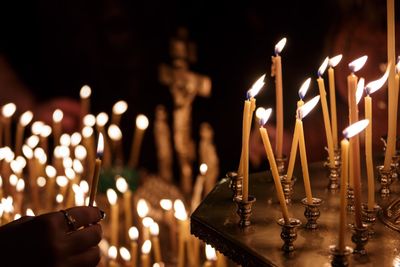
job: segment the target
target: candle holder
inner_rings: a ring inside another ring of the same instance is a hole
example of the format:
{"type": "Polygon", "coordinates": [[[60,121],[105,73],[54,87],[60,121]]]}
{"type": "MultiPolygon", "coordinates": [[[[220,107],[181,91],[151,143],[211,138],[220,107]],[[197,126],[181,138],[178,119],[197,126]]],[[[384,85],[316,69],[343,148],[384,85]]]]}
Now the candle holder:
{"type": "Polygon", "coordinates": [[[249,226],[251,223],[250,219],[252,212],[252,206],[256,200],[257,199],[253,196],[250,196],[249,194],[247,201],[243,201],[241,197],[236,198],[235,201],[238,207],[237,210],[237,215],[238,213],[240,219],[239,222],[239,226],[242,228],[249,226]]]}
{"type": "Polygon", "coordinates": [[[364,204],[362,206],[362,220],[363,224],[365,224],[368,229],[368,234],[370,238],[375,234],[374,227],[376,220],[377,214],[380,209],[380,207],[379,205],[375,205],[373,209],[368,209],[368,205],[364,204]]]}
{"type": "Polygon", "coordinates": [[[390,186],[392,182],[392,170],[384,170],[384,166],[380,165],[382,166],[378,166],[379,179],[381,186],[380,192],[382,198],[386,198],[389,197],[390,193],[390,186]]]}
{"type": "Polygon", "coordinates": [[[295,249],[293,243],[297,238],[297,228],[301,225],[301,221],[297,219],[293,218],[290,218],[288,224],[286,224],[284,219],[282,218],[280,219],[279,219],[277,223],[282,227],[281,235],[281,238],[284,242],[282,249],[285,253],[290,253],[294,251],[295,249]]]}
{"type": "Polygon", "coordinates": [[[328,166],[329,170],[329,180],[328,189],[332,192],[337,192],[339,189],[340,170],[340,169],[339,165],[336,165],[333,167],[328,166]]]}
{"type": "Polygon", "coordinates": [[[392,171],[392,180],[398,180],[400,169],[400,156],[399,152],[396,152],[396,155],[392,157],[391,169],[392,171]]]}
{"type": "Polygon", "coordinates": [[[307,223],[305,224],[305,228],[310,230],[314,230],[318,228],[317,220],[320,216],[320,212],[319,207],[322,203],[323,202],[321,199],[317,198],[313,198],[313,202],[314,203],[310,204],[307,202],[307,198],[303,198],[301,202],[305,207],[304,215],[307,219],[307,223]]]}
{"type": "Polygon", "coordinates": [[[342,267],[349,266],[348,257],[353,251],[354,250],[350,247],[346,246],[344,250],[344,251],[339,250],[338,247],[333,245],[333,246],[330,247],[330,252],[332,256],[331,266],[334,267],[342,267]]]}
{"type": "Polygon", "coordinates": [[[367,244],[368,240],[368,235],[369,237],[368,230],[368,229],[364,223],[362,227],[357,227],[357,226],[353,224],[352,226],[353,234],[351,238],[352,242],[356,245],[353,251],[354,254],[364,255],[368,254],[367,253],[365,249],[365,245],[367,244]]]}
{"type": "Polygon", "coordinates": [[[229,186],[232,191],[232,198],[234,202],[236,200],[234,199],[240,198],[242,195],[242,190],[243,176],[239,176],[236,172],[228,172],[226,175],[226,176],[229,180],[229,186]]]}
{"type": "Polygon", "coordinates": [[[286,173],[285,162],[286,164],[287,158],[284,154],[281,158],[277,157],[276,158],[276,162],[278,170],[279,175],[282,176],[286,173]]]}
{"type": "Polygon", "coordinates": [[[352,189],[349,185],[347,188],[347,211],[350,212],[354,212],[355,207],[354,206],[354,192],[353,187],[352,189]]]}
{"type": "Polygon", "coordinates": [[[287,204],[291,204],[292,200],[293,190],[293,186],[295,182],[296,178],[293,176],[289,183],[287,180],[287,175],[282,175],[284,176],[280,176],[280,178],[284,194],[285,200],[287,204]]]}

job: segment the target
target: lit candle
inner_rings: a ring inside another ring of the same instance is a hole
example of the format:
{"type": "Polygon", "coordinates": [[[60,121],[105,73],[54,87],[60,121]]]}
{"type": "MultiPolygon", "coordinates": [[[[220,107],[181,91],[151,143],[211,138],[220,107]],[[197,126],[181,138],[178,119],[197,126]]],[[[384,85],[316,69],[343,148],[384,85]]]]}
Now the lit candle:
{"type": "Polygon", "coordinates": [[[365,88],[366,95],[364,99],[365,105],[365,119],[369,120],[369,123],[365,131],[365,151],[367,172],[368,182],[368,209],[373,211],[375,204],[375,185],[374,168],[372,146],[372,100],[370,96],[373,93],[378,90],[383,86],[387,79],[389,74],[390,67],[388,67],[384,75],[379,79],[375,81],[368,83],[365,88]]]}
{"type": "Polygon", "coordinates": [[[86,147],[87,153],[87,174],[90,178],[90,174],[94,173],[95,163],[95,150],[93,132],[93,128],[88,126],[85,126],[82,130],[83,141],[83,145],[86,147]]]}
{"type": "MultiPolygon", "coordinates": [[[[293,136],[289,161],[287,172],[287,177],[286,175],[287,182],[290,182],[292,178],[297,153],[299,137],[299,126],[297,120],[296,121],[293,136]]],[[[297,103],[297,108],[298,108],[304,105],[304,101],[303,100],[307,92],[310,85],[311,79],[312,78],[308,78],[302,85],[300,88],[298,92],[300,100],[297,103]]]]}
{"type": "Polygon", "coordinates": [[[111,224],[110,230],[111,228],[110,235],[110,244],[113,245],[117,246],[118,244],[118,240],[119,220],[119,211],[118,198],[116,192],[112,189],[108,189],[107,192],[107,196],[109,203],[111,207],[111,216],[110,218],[111,222],[110,226],[111,224]]]}
{"type": "Polygon", "coordinates": [[[124,205],[125,225],[125,232],[128,232],[132,224],[132,207],[131,203],[132,199],[132,193],[130,189],[129,190],[129,186],[124,177],[120,176],[119,176],[116,181],[116,186],[119,192],[123,194],[124,205]]]}
{"type": "Polygon", "coordinates": [[[120,121],[122,114],[124,114],[126,111],[128,107],[128,105],[126,101],[120,100],[113,105],[112,109],[112,113],[111,124],[114,124],[118,126],[120,125],[120,121]]]}
{"type": "Polygon", "coordinates": [[[332,132],[329,113],[326,96],[326,93],[324,81],[322,77],[321,77],[325,71],[328,65],[329,58],[327,57],[324,61],[320,67],[318,71],[318,78],[317,80],[321,99],[321,103],[323,114],[325,129],[329,158],[329,165],[331,168],[335,167],[334,152],[334,146],[332,136],[332,132]]]}
{"type": "Polygon", "coordinates": [[[136,168],[138,164],[141,146],[144,133],[147,128],[149,124],[148,118],[145,115],[141,114],[136,117],[136,126],[135,131],[133,137],[130,154],[130,157],[128,165],[131,168],[136,168]]]}
{"type": "Polygon", "coordinates": [[[199,168],[200,173],[197,177],[195,183],[192,196],[191,206],[191,210],[192,212],[198,207],[200,203],[202,198],[202,194],[204,186],[205,180],[205,175],[208,169],[208,168],[207,164],[203,163],[202,163],[199,168]]]}
{"type": "Polygon", "coordinates": [[[80,92],[81,110],[81,117],[80,121],[81,129],[83,126],[83,118],[89,113],[90,109],[90,102],[91,90],[90,86],[86,85],[85,85],[81,87],[80,92]]]}
{"type": "Polygon", "coordinates": [[[17,125],[15,143],[15,152],[17,156],[20,155],[21,155],[22,150],[21,152],[22,146],[24,133],[25,127],[32,121],[33,117],[33,113],[30,111],[25,111],[20,117],[19,122],[17,125]]]}
{"type": "Polygon", "coordinates": [[[141,255],[141,267],[150,267],[150,261],[149,254],[151,250],[152,245],[150,240],[146,240],[143,244],[141,250],[142,254],[141,255]]]}
{"type": "Polygon", "coordinates": [[[162,257],[161,253],[160,242],[158,237],[159,233],[159,227],[157,223],[155,222],[154,221],[150,227],[151,240],[154,248],[153,253],[154,251],[154,258],[156,262],[162,262],[162,257]]]}
{"type": "Polygon", "coordinates": [[[388,100],[389,104],[388,113],[388,136],[387,140],[385,156],[384,161],[384,170],[389,171],[391,166],[392,158],[395,154],[396,150],[396,141],[397,119],[397,110],[398,96],[396,97],[398,89],[396,88],[395,73],[395,40],[395,14],[394,16],[395,5],[394,0],[387,0],[387,59],[388,64],[390,64],[388,84],[388,100]]]}
{"type": "Polygon", "coordinates": [[[48,125],[43,125],[42,129],[39,136],[40,137],[39,141],[41,146],[45,152],[45,154],[48,154],[48,138],[52,132],[52,128],[48,125]]]}
{"type": "Polygon", "coordinates": [[[260,128],[259,128],[262,139],[264,146],[270,165],[270,167],[274,181],[277,194],[280,204],[285,224],[289,224],[289,216],[283,191],[279,176],[279,175],[272,148],[268,135],[266,128],[264,127],[270,116],[273,109],[266,109],[265,113],[260,120],[260,128]]]}
{"type": "Polygon", "coordinates": [[[106,123],[107,125],[108,119],[109,119],[107,114],[103,112],[102,112],[97,115],[96,120],[97,131],[103,135],[104,148],[103,146],[103,155],[102,162],[103,160],[103,165],[106,169],[111,167],[111,150],[109,142],[105,128],[106,123]]]}
{"type": "Polygon", "coordinates": [[[142,219],[143,231],[142,235],[144,240],[150,239],[150,227],[154,222],[154,220],[150,217],[146,217],[142,219]]]}
{"type": "Polygon", "coordinates": [[[176,250],[176,233],[177,233],[175,220],[174,216],[174,212],[172,208],[173,205],[171,200],[169,199],[161,199],[160,201],[160,205],[161,207],[164,211],[164,220],[168,226],[169,228],[169,236],[171,248],[171,251],[174,253],[176,250]]]}
{"type": "Polygon", "coordinates": [[[62,127],[61,122],[63,118],[63,113],[60,109],[56,109],[53,113],[53,128],[54,146],[59,145],[59,141],[62,131],[62,127]]]}
{"type": "Polygon", "coordinates": [[[108,258],[110,259],[109,261],[109,265],[107,266],[112,267],[117,267],[118,265],[116,261],[118,255],[118,251],[116,247],[117,246],[110,246],[108,250],[108,258]]]}
{"type": "Polygon", "coordinates": [[[299,108],[297,112],[297,116],[296,121],[299,126],[299,144],[300,156],[302,168],[303,180],[305,188],[306,196],[308,205],[313,203],[312,194],[309,175],[307,159],[305,142],[303,126],[302,120],[306,117],[309,113],[318,103],[320,99],[320,96],[316,96],[299,108]]]}
{"type": "Polygon", "coordinates": [[[66,196],[68,182],[69,182],[67,177],[65,176],[61,176],[61,175],[56,177],[56,183],[59,187],[59,193],[62,197],[62,201],[58,204],[62,204],[62,203],[66,198],[65,194],[66,196]]]}
{"type": "Polygon", "coordinates": [[[329,59],[328,77],[329,81],[330,103],[330,108],[332,136],[333,140],[334,148],[337,149],[338,147],[338,137],[337,120],[336,99],[335,83],[334,68],[341,61],[342,57],[342,55],[340,54],[329,59]]]}
{"type": "Polygon", "coordinates": [[[340,209],[339,226],[339,230],[338,249],[343,252],[345,249],[345,243],[344,239],[345,239],[347,207],[347,195],[348,173],[348,156],[349,142],[346,136],[341,142],[341,170],[340,193],[340,209]]]}
{"type": "Polygon", "coordinates": [[[131,241],[130,243],[131,253],[131,267],[136,267],[137,253],[137,246],[138,248],[137,240],[139,236],[139,233],[137,228],[133,226],[134,227],[129,228],[128,234],[131,241]]]}
{"type": "Polygon", "coordinates": [[[94,201],[97,193],[97,188],[100,174],[100,170],[102,161],[101,159],[104,147],[104,143],[103,136],[100,132],[99,135],[97,149],[97,157],[95,163],[95,167],[91,185],[90,190],[89,206],[93,206],[94,201]]]}
{"type": "Polygon", "coordinates": [[[147,216],[149,212],[149,208],[146,201],[143,199],[139,199],[137,203],[137,212],[142,221],[142,225],[141,234],[144,240],[148,239],[148,234],[146,229],[143,225],[143,219],[147,216]]]}
{"type": "Polygon", "coordinates": [[[175,214],[174,214],[179,223],[178,242],[178,248],[177,267],[182,267],[186,266],[185,263],[185,244],[188,239],[189,235],[189,223],[186,211],[183,202],[180,200],[175,200],[174,205],[175,214]]]}
{"type": "Polygon", "coordinates": [[[14,205],[16,212],[22,213],[23,205],[23,200],[24,192],[23,192],[25,188],[25,182],[23,179],[19,179],[17,178],[16,190],[15,203],[14,205]]]}
{"type": "Polygon", "coordinates": [[[272,56],[272,61],[271,76],[275,76],[276,96],[276,108],[277,112],[276,117],[276,128],[277,126],[276,135],[276,148],[277,158],[282,158],[283,136],[284,125],[283,106],[283,97],[282,78],[282,74],[281,59],[280,54],[286,43],[286,38],[282,38],[275,46],[275,56],[272,56]]]}
{"type": "Polygon", "coordinates": [[[123,151],[121,146],[122,144],[122,133],[120,129],[117,125],[113,124],[111,124],[108,129],[108,135],[112,142],[112,152],[114,160],[114,164],[119,166],[123,165],[123,151]]]}
{"type": "Polygon", "coordinates": [[[217,259],[216,253],[215,249],[208,244],[206,244],[205,247],[206,261],[203,265],[203,267],[213,267],[215,262],[217,259]]]}
{"type": "Polygon", "coordinates": [[[8,103],[2,107],[2,111],[4,127],[4,141],[5,139],[4,145],[10,147],[11,145],[11,119],[14,114],[16,110],[16,105],[13,103],[8,103]]]}
{"type": "Polygon", "coordinates": [[[121,257],[124,262],[124,266],[128,266],[131,261],[131,255],[128,249],[124,247],[121,247],[119,251],[120,251],[120,253],[121,257]]]}

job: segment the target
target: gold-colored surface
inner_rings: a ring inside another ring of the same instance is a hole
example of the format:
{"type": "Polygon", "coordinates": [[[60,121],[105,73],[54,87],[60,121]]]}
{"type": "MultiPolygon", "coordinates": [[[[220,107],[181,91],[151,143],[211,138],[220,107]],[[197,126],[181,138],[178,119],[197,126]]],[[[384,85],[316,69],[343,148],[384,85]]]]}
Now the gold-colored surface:
{"type": "MultiPolygon", "coordinates": [[[[250,176],[249,192],[256,197],[257,201],[253,204],[252,224],[243,231],[237,224],[239,219],[236,213],[237,206],[232,200],[232,193],[227,179],[222,180],[206,198],[191,216],[191,232],[216,248],[226,255],[244,266],[296,266],[300,267],[321,266],[330,266],[331,258],[329,247],[337,244],[339,220],[339,192],[334,193],[327,189],[328,182],[327,171],[320,162],[310,167],[312,189],[314,197],[321,198],[324,202],[320,207],[321,215],[318,221],[319,230],[313,231],[304,229],[305,222],[304,211],[301,200],[305,195],[302,179],[297,179],[294,189],[293,201],[289,208],[290,215],[301,220],[303,226],[299,228],[297,239],[294,243],[296,249],[293,255],[289,256],[284,254],[281,250],[283,242],[280,237],[281,227],[277,224],[277,220],[282,217],[274,189],[272,177],[269,172],[258,173],[250,176]]],[[[399,266],[400,250],[400,233],[392,230],[377,219],[375,226],[375,235],[366,245],[367,255],[363,257],[353,255],[349,256],[350,266],[399,266]]],[[[377,189],[376,199],[381,208],[399,195],[400,190],[399,181],[391,185],[391,197],[383,202],[377,189]]],[[[366,175],[361,178],[363,184],[362,190],[364,203],[367,199],[367,184],[366,175]]],[[[351,240],[351,230],[349,226],[346,241],[346,246],[355,247],[351,240]]],[[[354,215],[348,212],[348,224],[353,223],[354,215]]],[[[375,188],[379,189],[378,182],[375,188]]]]}

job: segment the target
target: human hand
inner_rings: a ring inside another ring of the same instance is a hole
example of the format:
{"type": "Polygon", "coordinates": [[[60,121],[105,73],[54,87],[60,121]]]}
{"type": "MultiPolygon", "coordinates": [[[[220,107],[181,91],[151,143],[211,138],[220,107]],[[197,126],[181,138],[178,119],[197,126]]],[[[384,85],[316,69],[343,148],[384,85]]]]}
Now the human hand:
{"type": "Polygon", "coordinates": [[[98,245],[102,237],[102,230],[99,221],[103,219],[104,215],[98,208],[92,207],[74,207],[66,210],[67,214],[76,221],[71,225],[68,224],[67,216],[62,212],[53,212],[34,217],[25,216],[0,228],[0,257],[2,260],[2,266],[12,266],[16,267],[23,266],[59,267],[80,266],[84,267],[97,266],[100,259],[100,253],[98,245]]]}

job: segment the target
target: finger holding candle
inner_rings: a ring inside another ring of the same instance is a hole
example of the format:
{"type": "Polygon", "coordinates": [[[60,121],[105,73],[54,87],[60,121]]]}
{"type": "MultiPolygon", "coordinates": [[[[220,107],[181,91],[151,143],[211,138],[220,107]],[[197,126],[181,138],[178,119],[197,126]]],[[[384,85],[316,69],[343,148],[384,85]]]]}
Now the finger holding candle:
{"type": "Polygon", "coordinates": [[[139,114],[136,118],[136,126],[135,131],[133,137],[131,148],[130,155],[129,163],[128,164],[130,168],[136,168],[138,164],[141,146],[144,133],[147,128],[149,124],[149,120],[148,119],[145,115],[141,114],[139,114]]]}
{"type": "Polygon", "coordinates": [[[330,113],[331,117],[332,133],[334,148],[337,149],[338,147],[338,135],[337,120],[336,99],[335,81],[334,74],[334,67],[336,67],[340,62],[342,58],[342,54],[329,58],[328,79],[329,79],[330,105],[330,113]]]}
{"type": "Polygon", "coordinates": [[[104,147],[104,143],[103,136],[101,133],[99,135],[97,149],[97,157],[95,162],[95,166],[94,173],[92,179],[90,190],[89,206],[93,206],[94,201],[97,193],[97,190],[100,173],[101,163],[102,163],[101,159],[104,147]]]}

